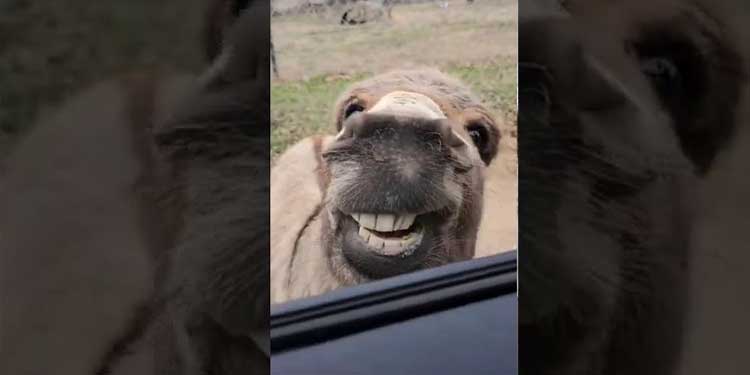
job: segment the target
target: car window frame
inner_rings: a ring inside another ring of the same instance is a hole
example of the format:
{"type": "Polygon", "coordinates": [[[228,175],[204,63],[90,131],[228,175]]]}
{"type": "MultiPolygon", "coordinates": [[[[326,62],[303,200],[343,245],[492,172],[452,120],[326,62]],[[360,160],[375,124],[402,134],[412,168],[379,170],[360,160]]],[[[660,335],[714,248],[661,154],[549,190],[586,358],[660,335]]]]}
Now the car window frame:
{"type": "Polygon", "coordinates": [[[270,316],[271,355],[362,332],[402,321],[484,300],[517,293],[517,250],[512,250],[495,255],[469,260],[340,289],[318,296],[295,300],[272,306],[270,316]]]}

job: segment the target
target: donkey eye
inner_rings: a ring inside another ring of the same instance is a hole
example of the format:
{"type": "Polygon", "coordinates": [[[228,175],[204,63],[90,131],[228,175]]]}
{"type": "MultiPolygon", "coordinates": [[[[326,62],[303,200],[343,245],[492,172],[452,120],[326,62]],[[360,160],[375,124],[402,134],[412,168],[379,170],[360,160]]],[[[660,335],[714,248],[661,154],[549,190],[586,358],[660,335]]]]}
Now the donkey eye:
{"type": "Polygon", "coordinates": [[[640,61],[640,66],[641,70],[650,80],[659,94],[667,97],[679,94],[682,88],[682,73],[673,59],[662,56],[643,57],[640,61]]]}
{"type": "Polygon", "coordinates": [[[478,149],[482,150],[486,144],[487,140],[487,130],[483,126],[479,125],[471,125],[467,127],[468,133],[472,141],[478,149]]]}
{"type": "Polygon", "coordinates": [[[701,51],[694,43],[682,36],[658,33],[645,35],[641,40],[628,45],[630,52],[635,54],[641,71],[664,103],[670,106],[682,106],[688,98],[690,91],[700,93],[705,79],[706,65],[701,51]]]}
{"type": "Polygon", "coordinates": [[[647,75],[653,77],[659,77],[663,79],[671,80],[678,79],[679,71],[674,62],[670,59],[666,57],[651,57],[649,58],[645,58],[641,60],[641,70],[647,75]]]}
{"type": "Polygon", "coordinates": [[[355,103],[350,103],[346,108],[344,112],[344,119],[345,119],[349,117],[353,114],[355,113],[364,111],[364,107],[362,105],[355,103]]]}

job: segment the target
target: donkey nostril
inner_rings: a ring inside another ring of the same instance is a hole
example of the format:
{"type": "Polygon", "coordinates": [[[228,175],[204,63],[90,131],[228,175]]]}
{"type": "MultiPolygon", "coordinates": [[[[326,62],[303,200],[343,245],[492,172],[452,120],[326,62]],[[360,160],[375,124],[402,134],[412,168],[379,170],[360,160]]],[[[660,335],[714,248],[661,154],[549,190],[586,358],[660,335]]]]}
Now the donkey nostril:
{"type": "Polygon", "coordinates": [[[340,132],[336,135],[336,140],[338,140],[355,137],[359,131],[360,133],[364,122],[363,115],[361,112],[354,112],[347,118],[346,118],[342,124],[340,132]]]}
{"type": "Polygon", "coordinates": [[[352,116],[353,114],[363,112],[365,108],[361,105],[356,103],[353,103],[348,106],[347,107],[344,114],[344,118],[348,118],[352,116]]]}
{"type": "Polygon", "coordinates": [[[348,127],[344,125],[338,134],[337,134],[335,138],[336,140],[340,140],[352,137],[352,133],[349,127],[348,127]]]}
{"type": "Polygon", "coordinates": [[[440,134],[443,142],[451,147],[461,147],[467,144],[465,142],[454,130],[450,120],[444,119],[446,120],[441,120],[438,124],[440,134]]]}
{"type": "Polygon", "coordinates": [[[446,140],[448,145],[452,147],[457,147],[455,148],[463,147],[467,145],[466,141],[459,135],[455,132],[456,131],[451,130],[446,140]]]}

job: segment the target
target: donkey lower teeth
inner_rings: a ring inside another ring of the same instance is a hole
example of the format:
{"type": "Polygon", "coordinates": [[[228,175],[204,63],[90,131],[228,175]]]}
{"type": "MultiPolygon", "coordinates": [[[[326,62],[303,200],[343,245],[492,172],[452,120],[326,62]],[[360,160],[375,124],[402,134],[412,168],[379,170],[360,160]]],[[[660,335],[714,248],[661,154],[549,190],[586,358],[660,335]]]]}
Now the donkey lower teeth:
{"type": "Polygon", "coordinates": [[[360,225],[358,233],[361,238],[372,248],[377,250],[385,255],[395,255],[403,253],[405,250],[410,248],[421,241],[423,234],[421,230],[411,231],[402,230],[383,233],[368,229],[360,225]]]}

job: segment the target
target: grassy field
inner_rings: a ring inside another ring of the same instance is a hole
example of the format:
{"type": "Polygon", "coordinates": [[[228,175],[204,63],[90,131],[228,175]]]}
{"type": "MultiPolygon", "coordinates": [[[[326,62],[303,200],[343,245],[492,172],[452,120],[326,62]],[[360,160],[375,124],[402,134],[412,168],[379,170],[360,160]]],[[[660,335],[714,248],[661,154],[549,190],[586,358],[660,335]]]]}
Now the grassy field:
{"type": "MultiPolygon", "coordinates": [[[[276,17],[272,18],[272,31],[279,64],[280,78],[272,82],[271,112],[272,124],[272,157],[276,156],[292,144],[305,137],[315,134],[330,134],[334,132],[331,112],[334,102],[346,87],[353,82],[390,69],[426,66],[435,67],[467,83],[497,115],[501,120],[513,118],[516,108],[516,54],[517,48],[516,13],[517,5],[515,1],[495,0],[480,0],[468,7],[464,1],[453,0],[445,10],[432,3],[395,6],[391,18],[358,26],[342,26],[337,23],[338,10],[333,9],[326,13],[276,17]]],[[[502,128],[506,139],[515,137],[515,131],[510,124],[502,128]]]]}
{"type": "MultiPolygon", "coordinates": [[[[272,154],[276,155],[287,146],[307,135],[332,132],[330,108],[337,97],[352,81],[391,69],[420,66],[437,67],[469,83],[500,116],[515,111],[515,91],[516,21],[517,3],[509,0],[477,0],[473,6],[466,6],[464,0],[451,0],[445,10],[432,3],[395,6],[390,19],[358,26],[339,26],[340,9],[333,8],[321,15],[292,15],[273,18],[272,28],[281,76],[272,86],[272,154]]],[[[0,3],[0,157],[12,139],[16,139],[43,109],[50,108],[73,93],[95,82],[151,66],[163,66],[180,71],[198,71],[202,65],[199,34],[204,0],[163,1],[133,0],[124,5],[86,0],[55,1],[8,0],[0,3]]]]}
{"type": "MultiPolygon", "coordinates": [[[[272,157],[277,156],[288,147],[299,140],[315,134],[330,134],[334,131],[332,105],[341,93],[350,84],[366,77],[370,74],[359,73],[350,75],[325,75],[306,80],[277,82],[273,84],[271,99],[272,137],[272,157]]],[[[499,117],[507,119],[514,117],[516,92],[516,68],[511,62],[502,60],[495,63],[476,65],[459,65],[443,68],[444,72],[460,79],[471,87],[499,117]]],[[[514,136],[512,129],[504,128],[504,135],[514,136]]]]}

